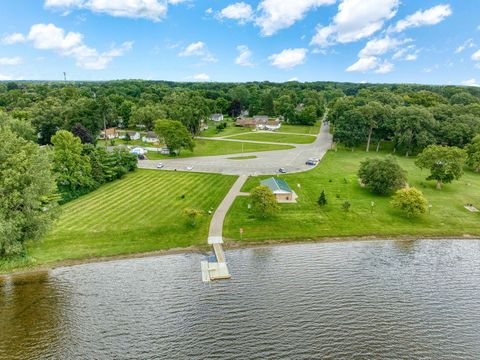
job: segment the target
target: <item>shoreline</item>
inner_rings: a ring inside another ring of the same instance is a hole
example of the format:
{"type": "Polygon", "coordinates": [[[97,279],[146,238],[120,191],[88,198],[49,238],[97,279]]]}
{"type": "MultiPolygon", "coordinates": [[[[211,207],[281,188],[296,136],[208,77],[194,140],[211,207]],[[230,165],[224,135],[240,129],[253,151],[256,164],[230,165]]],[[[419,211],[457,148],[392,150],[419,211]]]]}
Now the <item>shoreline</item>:
{"type": "MultiPolygon", "coordinates": [[[[411,236],[407,235],[397,236],[360,236],[330,237],[300,240],[284,239],[257,241],[236,241],[226,238],[224,244],[225,251],[232,250],[278,246],[286,246],[308,244],[343,242],[382,241],[395,241],[444,240],[480,240],[480,235],[472,235],[464,234],[457,236],[411,236]]],[[[33,274],[61,268],[65,268],[92,263],[97,263],[162,256],[186,254],[208,254],[210,251],[203,247],[192,246],[184,248],[174,248],[166,250],[160,250],[149,252],[94,257],[79,259],[67,259],[43,264],[29,268],[20,269],[8,272],[0,273],[0,279],[12,276],[33,274]]]]}

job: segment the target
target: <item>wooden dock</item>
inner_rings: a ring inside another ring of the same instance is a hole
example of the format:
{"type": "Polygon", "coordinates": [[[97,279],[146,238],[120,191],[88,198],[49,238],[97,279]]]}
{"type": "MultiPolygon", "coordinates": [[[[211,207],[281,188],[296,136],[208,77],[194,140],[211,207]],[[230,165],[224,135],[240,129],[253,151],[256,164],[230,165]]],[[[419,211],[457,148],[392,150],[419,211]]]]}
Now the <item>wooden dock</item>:
{"type": "Polygon", "coordinates": [[[201,262],[202,278],[202,282],[208,282],[216,280],[229,279],[231,278],[226,261],[225,254],[223,250],[223,241],[222,237],[214,236],[208,238],[208,243],[212,245],[214,252],[216,261],[211,261],[205,260],[201,262]]]}

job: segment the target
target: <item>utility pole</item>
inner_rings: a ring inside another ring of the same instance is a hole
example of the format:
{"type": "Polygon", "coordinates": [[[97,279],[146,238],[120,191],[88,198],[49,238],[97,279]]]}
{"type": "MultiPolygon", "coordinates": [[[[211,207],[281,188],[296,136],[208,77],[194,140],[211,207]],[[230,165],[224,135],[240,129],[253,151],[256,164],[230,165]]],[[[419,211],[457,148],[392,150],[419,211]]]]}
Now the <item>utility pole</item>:
{"type": "Polygon", "coordinates": [[[67,82],[67,76],[66,72],[63,72],[64,78],[64,82],[67,82]]]}

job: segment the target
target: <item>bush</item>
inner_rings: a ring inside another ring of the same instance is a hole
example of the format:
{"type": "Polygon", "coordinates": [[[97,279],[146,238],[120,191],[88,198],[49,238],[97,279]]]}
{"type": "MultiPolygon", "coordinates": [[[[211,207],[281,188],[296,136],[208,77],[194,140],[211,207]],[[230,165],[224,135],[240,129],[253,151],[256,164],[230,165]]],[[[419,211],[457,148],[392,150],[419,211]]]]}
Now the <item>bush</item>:
{"type": "Polygon", "coordinates": [[[266,218],[274,214],[280,210],[279,206],[274,195],[271,190],[266,186],[262,185],[253,189],[250,195],[250,199],[252,206],[253,211],[255,212],[257,216],[262,218],[266,218]]]}
{"type": "Polygon", "coordinates": [[[325,192],[323,189],[318,200],[318,204],[321,206],[325,206],[327,203],[326,194],[325,196],[325,192]]]}
{"type": "Polygon", "coordinates": [[[398,164],[396,160],[393,156],[388,156],[382,159],[376,158],[368,159],[362,162],[359,169],[358,174],[359,177],[366,188],[375,193],[382,195],[388,194],[405,186],[406,182],[406,173],[398,164]]]}
{"type": "Polygon", "coordinates": [[[342,209],[346,212],[348,212],[349,211],[351,207],[351,203],[349,201],[345,201],[342,205],[342,209]]]}
{"type": "Polygon", "coordinates": [[[397,208],[403,212],[409,217],[424,214],[427,210],[428,203],[422,192],[414,188],[407,188],[398,190],[392,198],[391,203],[393,207],[397,208]]]}

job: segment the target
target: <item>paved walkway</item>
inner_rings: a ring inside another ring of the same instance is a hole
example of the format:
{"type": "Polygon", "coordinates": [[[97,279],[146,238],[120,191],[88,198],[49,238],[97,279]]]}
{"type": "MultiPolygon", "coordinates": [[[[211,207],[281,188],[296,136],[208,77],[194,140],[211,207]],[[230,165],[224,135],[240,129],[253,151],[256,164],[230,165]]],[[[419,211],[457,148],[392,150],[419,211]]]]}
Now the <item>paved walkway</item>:
{"type": "MultiPolygon", "coordinates": [[[[229,209],[233,203],[236,197],[245,194],[240,192],[248,177],[249,176],[244,175],[240,175],[221,203],[215,212],[213,216],[210,224],[209,233],[209,238],[222,238],[223,232],[223,223],[226,215],[229,209]]],[[[213,242],[210,239],[209,242],[213,242]]]]}
{"type": "MultiPolygon", "coordinates": [[[[332,137],[329,132],[329,128],[328,124],[323,124],[320,131],[315,141],[309,144],[296,144],[294,149],[233,154],[216,156],[165,159],[159,160],[144,160],[139,162],[139,167],[144,168],[155,169],[160,162],[164,165],[163,169],[185,171],[190,167],[196,172],[201,172],[216,173],[234,175],[269,175],[278,173],[278,168],[285,168],[287,172],[300,172],[309,170],[313,167],[304,163],[310,158],[317,158],[321,159],[330,148],[332,143],[332,137]],[[240,160],[232,160],[231,157],[239,157],[243,155],[246,156],[256,156],[256,158],[240,160]]],[[[239,140],[229,139],[232,141],[241,141],[239,140]]]]}

